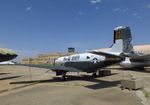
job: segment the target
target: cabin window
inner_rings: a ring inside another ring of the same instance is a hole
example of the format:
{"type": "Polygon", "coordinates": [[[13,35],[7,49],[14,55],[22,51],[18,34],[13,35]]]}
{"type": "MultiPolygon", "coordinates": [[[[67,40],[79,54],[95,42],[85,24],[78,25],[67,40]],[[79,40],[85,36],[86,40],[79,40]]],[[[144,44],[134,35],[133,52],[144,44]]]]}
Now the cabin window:
{"type": "Polygon", "coordinates": [[[68,61],[70,61],[70,57],[69,56],[68,61]]]}
{"type": "Polygon", "coordinates": [[[69,59],[64,57],[63,61],[69,61],[67,60],[69,59]]]}
{"type": "Polygon", "coordinates": [[[86,59],[90,59],[89,55],[88,57],[87,55],[86,59]]]}
{"type": "Polygon", "coordinates": [[[79,60],[80,56],[72,56],[72,59],[70,60],[79,60]]]}

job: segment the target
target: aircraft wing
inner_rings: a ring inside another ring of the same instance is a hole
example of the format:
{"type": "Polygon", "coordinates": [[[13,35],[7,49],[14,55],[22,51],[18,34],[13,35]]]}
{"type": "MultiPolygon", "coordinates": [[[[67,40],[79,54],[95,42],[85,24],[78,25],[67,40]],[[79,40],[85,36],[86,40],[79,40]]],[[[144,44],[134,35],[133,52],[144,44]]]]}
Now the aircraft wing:
{"type": "Polygon", "coordinates": [[[131,60],[139,61],[143,61],[150,60],[150,54],[145,55],[137,56],[130,57],[131,60]]]}
{"type": "Polygon", "coordinates": [[[53,66],[55,67],[51,68],[51,70],[56,71],[61,71],[74,72],[81,72],[81,70],[71,67],[59,66],[53,66]]]}
{"type": "Polygon", "coordinates": [[[91,51],[88,53],[92,53],[93,54],[105,56],[107,58],[117,58],[121,60],[122,58],[123,57],[119,56],[105,52],[101,52],[97,51],[99,52],[95,51],[91,51]]]}
{"type": "MultiPolygon", "coordinates": [[[[81,70],[71,67],[59,66],[53,66],[49,64],[21,64],[22,66],[35,67],[40,68],[44,68],[49,69],[53,71],[60,71],[73,72],[81,72],[81,70]]],[[[19,63],[19,65],[20,65],[20,64],[19,63]]]]}

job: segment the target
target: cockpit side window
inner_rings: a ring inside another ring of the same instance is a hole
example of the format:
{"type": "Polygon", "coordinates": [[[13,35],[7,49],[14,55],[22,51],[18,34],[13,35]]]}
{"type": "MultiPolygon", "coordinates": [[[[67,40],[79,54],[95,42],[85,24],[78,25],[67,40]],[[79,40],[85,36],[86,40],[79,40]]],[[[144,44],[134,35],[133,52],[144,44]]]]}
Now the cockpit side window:
{"type": "Polygon", "coordinates": [[[86,59],[90,59],[89,55],[88,57],[87,55],[86,59]]]}

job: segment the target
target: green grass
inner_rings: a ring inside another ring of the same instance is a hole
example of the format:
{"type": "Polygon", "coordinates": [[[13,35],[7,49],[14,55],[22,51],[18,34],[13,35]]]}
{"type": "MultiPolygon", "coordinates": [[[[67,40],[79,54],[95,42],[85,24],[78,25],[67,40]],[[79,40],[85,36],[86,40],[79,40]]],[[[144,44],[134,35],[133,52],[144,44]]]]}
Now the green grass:
{"type": "Polygon", "coordinates": [[[143,89],[144,96],[147,98],[149,98],[150,96],[150,92],[147,92],[143,89]]]}
{"type": "Polygon", "coordinates": [[[149,98],[150,96],[150,92],[146,92],[144,89],[144,87],[143,87],[139,90],[143,91],[144,96],[147,98],[149,98]]]}
{"type": "Polygon", "coordinates": [[[150,92],[144,92],[145,97],[148,98],[150,97],[150,92]]]}

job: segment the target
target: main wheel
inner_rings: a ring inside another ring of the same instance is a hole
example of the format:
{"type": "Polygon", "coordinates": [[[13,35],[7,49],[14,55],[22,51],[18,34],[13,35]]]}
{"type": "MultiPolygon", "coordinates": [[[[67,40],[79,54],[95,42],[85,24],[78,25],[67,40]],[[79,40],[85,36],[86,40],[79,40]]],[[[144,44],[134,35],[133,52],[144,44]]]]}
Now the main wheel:
{"type": "Polygon", "coordinates": [[[95,71],[92,75],[92,77],[96,78],[97,76],[96,72],[95,71]]]}
{"type": "Polygon", "coordinates": [[[66,81],[66,72],[64,73],[62,73],[62,78],[61,79],[62,81],[66,81]]]}

